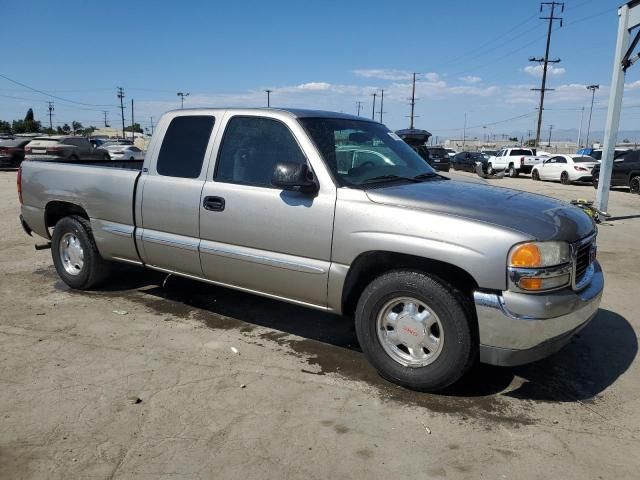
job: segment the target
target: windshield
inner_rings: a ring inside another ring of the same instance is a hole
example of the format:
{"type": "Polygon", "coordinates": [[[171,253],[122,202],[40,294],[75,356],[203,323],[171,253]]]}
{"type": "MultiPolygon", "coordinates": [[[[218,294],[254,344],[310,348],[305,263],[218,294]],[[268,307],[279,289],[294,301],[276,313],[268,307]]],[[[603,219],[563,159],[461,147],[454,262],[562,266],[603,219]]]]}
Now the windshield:
{"type": "Polygon", "coordinates": [[[436,175],[433,169],[408,145],[394,133],[387,129],[384,125],[368,121],[333,118],[302,118],[300,121],[309,134],[322,155],[333,175],[341,186],[361,186],[393,181],[412,180],[418,176],[430,177],[436,175]]]}

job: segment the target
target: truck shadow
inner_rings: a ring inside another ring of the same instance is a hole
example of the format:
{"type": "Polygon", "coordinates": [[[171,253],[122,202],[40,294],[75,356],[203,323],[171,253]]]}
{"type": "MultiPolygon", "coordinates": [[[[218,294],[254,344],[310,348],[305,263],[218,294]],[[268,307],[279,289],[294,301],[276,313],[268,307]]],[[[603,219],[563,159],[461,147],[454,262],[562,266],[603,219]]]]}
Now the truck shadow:
{"type": "MultiPolygon", "coordinates": [[[[132,300],[141,302],[160,315],[170,314],[195,319],[214,329],[236,329],[261,341],[275,341],[293,354],[305,358],[314,369],[305,373],[325,374],[334,373],[387,389],[392,385],[380,378],[366,360],[359,347],[352,321],[346,318],[262,297],[173,276],[127,267],[127,274],[117,276],[123,280],[100,289],[106,294],[126,296],[132,300]]],[[[638,347],[637,337],[632,327],[624,317],[610,310],[600,309],[596,317],[559,352],[543,360],[525,366],[510,368],[478,364],[456,384],[437,395],[445,397],[472,398],[500,395],[517,399],[556,402],[573,402],[593,399],[616,381],[629,367],[637,355],[638,347]]],[[[417,393],[399,389],[412,399],[417,393]]],[[[394,397],[404,395],[396,391],[394,397]]]]}

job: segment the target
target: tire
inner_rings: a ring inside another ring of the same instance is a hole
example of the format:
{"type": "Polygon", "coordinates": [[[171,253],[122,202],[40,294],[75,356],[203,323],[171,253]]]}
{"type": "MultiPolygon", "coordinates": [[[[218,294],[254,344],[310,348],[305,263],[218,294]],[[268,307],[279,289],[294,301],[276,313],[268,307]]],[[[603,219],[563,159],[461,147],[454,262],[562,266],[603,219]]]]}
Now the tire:
{"type": "Polygon", "coordinates": [[[536,181],[540,181],[540,177],[538,171],[534,169],[532,172],[532,180],[536,181]]]}
{"type": "Polygon", "coordinates": [[[107,153],[105,153],[103,157],[103,160],[106,161],[110,161],[111,159],[110,155],[107,153]]]}
{"type": "Polygon", "coordinates": [[[64,217],[56,223],[53,234],[51,249],[54,265],[59,276],[71,288],[82,290],[90,289],[106,279],[109,273],[109,264],[100,256],[93,238],[91,226],[87,219],[75,215],[64,217]]]}
{"type": "Polygon", "coordinates": [[[632,177],[631,178],[629,182],[630,193],[635,194],[640,194],[640,176],[637,175],[632,177]]]}
{"type": "Polygon", "coordinates": [[[422,391],[439,391],[455,383],[478,358],[478,345],[477,336],[471,322],[473,312],[461,292],[451,285],[427,274],[415,271],[392,271],[373,280],[365,289],[358,302],[355,317],[356,332],[361,347],[366,357],[384,378],[392,382],[411,389],[422,391]],[[395,312],[395,329],[383,324],[395,312]],[[426,319],[418,322],[412,315],[421,316],[427,311],[426,319]],[[419,308],[410,311],[408,305],[413,304],[419,308]],[[421,346],[426,339],[429,347],[421,346]],[[398,337],[391,337],[396,330],[398,337]],[[434,322],[433,326],[423,322],[434,322]],[[417,346],[410,342],[419,342],[417,346]],[[395,341],[401,342],[394,346],[395,341]]]}
{"type": "Polygon", "coordinates": [[[80,160],[79,159],[76,155],[72,155],[69,157],[69,161],[75,162],[80,160]]]}
{"type": "Polygon", "coordinates": [[[490,175],[495,175],[496,172],[495,171],[493,168],[491,163],[488,163],[487,168],[487,174],[490,175]]]}
{"type": "Polygon", "coordinates": [[[510,178],[514,178],[518,177],[519,173],[517,169],[516,170],[513,164],[510,164],[508,168],[508,175],[510,178]]]}
{"type": "Polygon", "coordinates": [[[599,174],[598,176],[593,176],[592,179],[592,184],[594,188],[594,189],[598,189],[599,178],[599,174]]]}
{"type": "Polygon", "coordinates": [[[130,157],[129,159],[130,161],[134,161],[135,160],[134,157],[130,157]]]}
{"type": "Polygon", "coordinates": [[[561,174],[560,179],[560,183],[564,185],[568,185],[571,183],[568,173],[565,171],[564,170],[561,174]]]}

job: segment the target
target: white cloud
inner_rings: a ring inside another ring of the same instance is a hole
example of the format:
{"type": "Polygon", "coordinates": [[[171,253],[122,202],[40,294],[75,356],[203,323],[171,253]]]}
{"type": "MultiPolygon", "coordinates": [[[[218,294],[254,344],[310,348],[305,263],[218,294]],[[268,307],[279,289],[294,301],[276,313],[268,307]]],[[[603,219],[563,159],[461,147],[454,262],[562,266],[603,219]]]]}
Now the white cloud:
{"type": "Polygon", "coordinates": [[[440,80],[441,76],[438,74],[434,72],[430,72],[425,74],[424,73],[424,78],[431,82],[437,82],[440,80]]]}
{"type": "Polygon", "coordinates": [[[640,89],[640,80],[638,80],[631,83],[625,84],[625,89],[630,90],[640,89]]]}
{"type": "Polygon", "coordinates": [[[298,85],[295,88],[302,91],[323,91],[330,90],[332,85],[326,82],[311,82],[298,85]]]}
{"type": "Polygon", "coordinates": [[[407,80],[412,78],[412,73],[404,70],[390,69],[358,69],[351,71],[357,76],[367,78],[371,78],[395,81],[407,80]]]}
{"type": "Polygon", "coordinates": [[[481,82],[481,77],[468,75],[470,76],[468,76],[460,77],[459,79],[465,83],[470,84],[475,84],[481,82]]]}
{"type": "MultiPolygon", "coordinates": [[[[527,66],[523,68],[523,71],[528,74],[535,77],[542,77],[543,71],[543,65],[537,65],[535,66],[527,66]]],[[[553,76],[560,76],[565,74],[567,69],[560,67],[555,67],[552,65],[548,65],[547,74],[553,76]]]]}

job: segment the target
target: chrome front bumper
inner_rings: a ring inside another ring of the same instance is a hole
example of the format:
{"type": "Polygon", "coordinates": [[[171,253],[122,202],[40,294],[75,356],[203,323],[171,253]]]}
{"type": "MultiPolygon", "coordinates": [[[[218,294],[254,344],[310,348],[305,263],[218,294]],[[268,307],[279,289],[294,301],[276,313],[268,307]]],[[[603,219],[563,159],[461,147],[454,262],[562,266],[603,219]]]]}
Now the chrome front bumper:
{"type": "Polygon", "coordinates": [[[592,265],[594,269],[590,284],[581,291],[565,289],[545,294],[531,294],[506,291],[501,294],[474,292],[474,298],[478,319],[480,343],[480,360],[485,363],[508,366],[524,364],[543,358],[559,350],[570,340],[572,335],[585,326],[594,317],[598,310],[604,286],[604,275],[599,264],[596,260],[592,265]]]}

